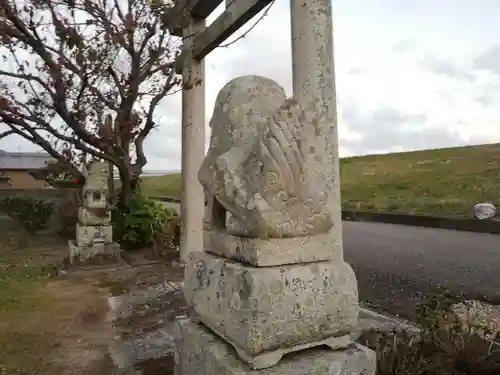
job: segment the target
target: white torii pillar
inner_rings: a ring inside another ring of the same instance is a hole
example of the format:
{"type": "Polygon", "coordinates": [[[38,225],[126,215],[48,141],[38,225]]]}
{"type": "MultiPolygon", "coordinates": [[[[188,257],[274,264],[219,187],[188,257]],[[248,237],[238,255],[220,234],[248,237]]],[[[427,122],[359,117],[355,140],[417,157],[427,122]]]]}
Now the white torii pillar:
{"type": "Polygon", "coordinates": [[[324,172],[329,182],[327,187],[329,200],[328,207],[334,223],[333,234],[335,238],[335,253],[342,258],[341,206],[337,119],[335,77],[334,62],[333,13],[331,0],[290,0],[292,52],[293,87],[294,97],[304,108],[314,110],[320,120],[319,128],[321,133],[317,135],[318,145],[322,145],[327,151],[328,158],[324,172]]]}
{"type": "Polygon", "coordinates": [[[196,251],[203,251],[204,191],[198,179],[198,172],[205,155],[205,74],[204,59],[199,61],[190,57],[190,53],[195,35],[205,29],[205,20],[190,20],[183,30],[184,39],[182,51],[186,53],[182,71],[183,80],[182,109],[182,173],[181,186],[182,190],[181,201],[181,225],[180,256],[182,261],[187,261],[189,254],[196,251]]]}

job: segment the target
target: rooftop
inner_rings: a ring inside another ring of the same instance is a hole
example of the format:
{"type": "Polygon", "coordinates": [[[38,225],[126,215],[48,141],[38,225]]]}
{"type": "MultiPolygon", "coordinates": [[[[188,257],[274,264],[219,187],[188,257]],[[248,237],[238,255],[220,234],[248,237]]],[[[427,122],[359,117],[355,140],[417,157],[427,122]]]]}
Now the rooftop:
{"type": "Polygon", "coordinates": [[[46,167],[49,161],[54,160],[48,153],[34,152],[7,152],[0,150],[0,169],[7,170],[32,170],[41,169],[46,167]]]}

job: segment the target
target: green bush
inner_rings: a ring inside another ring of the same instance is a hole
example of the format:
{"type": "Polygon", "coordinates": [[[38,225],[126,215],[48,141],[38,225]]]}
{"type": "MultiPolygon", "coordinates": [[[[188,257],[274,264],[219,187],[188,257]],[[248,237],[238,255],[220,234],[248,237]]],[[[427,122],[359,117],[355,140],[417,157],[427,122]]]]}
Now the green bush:
{"type": "Polygon", "coordinates": [[[112,221],[114,238],[125,248],[137,248],[155,245],[157,238],[175,230],[172,224],[178,222],[178,215],[175,210],[164,207],[162,203],[146,198],[140,194],[136,194],[129,203],[127,211],[120,210],[117,206],[112,209],[112,221]]]}
{"type": "Polygon", "coordinates": [[[0,211],[3,212],[16,221],[24,229],[31,234],[43,228],[51,216],[55,212],[52,203],[47,201],[39,200],[33,198],[18,196],[10,196],[0,200],[0,211]]]}

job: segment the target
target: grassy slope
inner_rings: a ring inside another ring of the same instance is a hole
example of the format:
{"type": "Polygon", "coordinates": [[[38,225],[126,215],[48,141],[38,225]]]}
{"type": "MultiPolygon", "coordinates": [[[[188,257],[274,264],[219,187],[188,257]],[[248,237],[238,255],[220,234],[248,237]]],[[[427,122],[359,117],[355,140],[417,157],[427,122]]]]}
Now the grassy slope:
{"type": "Polygon", "coordinates": [[[142,177],[141,188],[144,193],[149,196],[163,196],[180,199],[181,195],[181,173],[164,176],[148,176],[142,177]]]}
{"type": "MultiPolygon", "coordinates": [[[[500,144],[429,150],[381,155],[375,155],[345,158],[341,160],[341,177],[342,199],[344,208],[371,209],[385,211],[456,216],[470,216],[472,205],[478,202],[500,203],[500,144]]],[[[144,177],[143,184],[144,192],[151,196],[161,196],[180,197],[180,174],[158,177],[144,177]]]]}

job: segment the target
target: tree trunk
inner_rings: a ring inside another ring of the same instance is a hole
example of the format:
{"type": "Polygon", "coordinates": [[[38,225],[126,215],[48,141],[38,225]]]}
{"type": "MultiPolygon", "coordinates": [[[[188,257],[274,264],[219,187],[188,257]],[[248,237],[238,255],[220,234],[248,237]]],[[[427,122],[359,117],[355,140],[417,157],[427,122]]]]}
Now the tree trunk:
{"type": "Polygon", "coordinates": [[[119,168],[119,172],[121,183],[119,199],[119,203],[118,203],[120,207],[125,208],[129,206],[130,201],[137,190],[138,190],[140,181],[139,174],[134,174],[131,170],[124,168],[119,168]]]}
{"type": "Polygon", "coordinates": [[[114,198],[116,194],[115,184],[114,177],[114,165],[110,162],[108,162],[108,189],[110,198],[114,198]]]}
{"type": "Polygon", "coordinates": [[[130,174],[126,171],[119,169],[120,175],[121,184],[120,189],[119,200],[118,205],[122,210],[128,208],[131,199],[132,199],[134,191],[130,174]]]}

